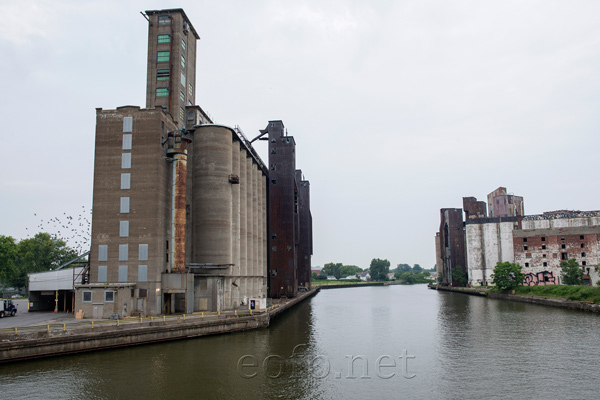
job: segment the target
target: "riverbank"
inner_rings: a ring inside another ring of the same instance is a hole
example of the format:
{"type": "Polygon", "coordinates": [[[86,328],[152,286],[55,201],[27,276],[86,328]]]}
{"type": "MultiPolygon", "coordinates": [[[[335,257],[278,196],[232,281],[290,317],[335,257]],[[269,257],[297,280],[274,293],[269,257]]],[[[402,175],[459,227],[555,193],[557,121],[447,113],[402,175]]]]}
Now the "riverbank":
{"type": "Polygon", "coordinates": [[[47,325],[46,327],[5,329],[0,332],[0,363],[92,351],[192,338],[268,327],[271,319],[319,292],[317,288],[288,300],[280,300],[267,310],[263,311],[242,310],[216,313],[196,313],[189,315],[180,315],[172,317],[154,317],[134,319],[81,322],[74,324],[47,325]]]}
{"type": "Polygon", "coordinates": [[[508,300],[526,303],[571,309],[576,310],[600,313],[600,304],[595,304],[590,302],[578,301],[570,301],[566,299],[528,295],[499,293],[491,291],[489,288],[476,288],[450,287],[438,285],[429,285],[430,289],[453,292],[472,295],[482,296],[494,299],[508,300]]]}

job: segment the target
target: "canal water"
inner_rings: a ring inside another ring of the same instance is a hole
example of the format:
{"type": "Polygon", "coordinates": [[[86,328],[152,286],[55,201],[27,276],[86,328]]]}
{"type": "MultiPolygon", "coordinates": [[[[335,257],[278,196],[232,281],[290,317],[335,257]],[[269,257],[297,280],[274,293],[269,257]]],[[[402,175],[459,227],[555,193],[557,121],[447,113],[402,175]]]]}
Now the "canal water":
{"type": "Polygon", "coordinates": [[[600,356],[600,315],[431,290],[422,285],[408,286],[368,287],[324,290],[275,319],[270,328],[247,332],[17,363],[0,366],[0,397],[8,399],[284,399],[363,399],[367,398],[414,399],[479,399],[483,398],[572,399],[598,398],[596,370],[600,356]]]}

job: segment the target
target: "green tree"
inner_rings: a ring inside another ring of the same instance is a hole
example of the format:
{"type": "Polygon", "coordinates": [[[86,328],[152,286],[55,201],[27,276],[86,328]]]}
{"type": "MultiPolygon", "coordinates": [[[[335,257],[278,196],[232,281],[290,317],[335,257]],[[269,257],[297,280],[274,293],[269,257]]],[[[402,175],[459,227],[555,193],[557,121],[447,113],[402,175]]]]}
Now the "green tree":
{"type": "Polygon", "coordinates": [[[327,280],[327,276],[324,274],[322,273],[318,275],[316,275],[318,276],[314,279],[318,281],[323,280],[327,280]]]}
{"type": "Polygon", "coordinates": [[[312,272],[311,277],[312,280],[316,280],[318,276],[319,275],[315,272],[312,272]]]}
{"type": "Polygon", "coordinates": [[[325,273],[327,275],[331,275],[335,277],[335,278],[339,280],[342,276],[342,263],[328,263],[324,265],[324,266],[321,273],[325,273]]]}
{"type": "Polygon", "coordinates": [[[494,272],[491,276],[491,278],[496,287],[503,290],[508,289],[513,289],[522,284],[525,276],[522,272],[522,267],[518,264],[507,262],[498,262],[494,268],[494,272]]]}
{"type": "Polygon", "coordinates": [[[414,266],[412,270],[414,271],[412,272],[422,272],[423,270],[423,268],[418,264],[414,264],[414,266]]]}
{"type": "Polygon", "coordinates": [[[370,266],[370,275],[372,280],[377,281],[385,281],[389,272],[390,262],[386,259],[382,260],[380,259],[372,259],[370,266]]]}
{"type": "Polygon", "coordinates": [[[17,243],[13,237],[9,236],[0,235],[0,282],[8,286],[13,286],[12,282],[16,274],[16,268],[18,253],[17,243]]]}
{"type": "Polygon", "coordinates": [[[457,282],[459,286],[463,287],[467,285],[468,279],[466,274],[461,266],[457,265],[451,269],[452,279],[453,282],[457,282]]]}
{"type": "Polygon", "coordinates": [[[578,264],[575,259],[570,259],[567,261],[561,261],[560,265],[561,269],[561,279],[563,284],[568,285],[582,285],[583,270],[578,264]]]}
{"type": "Polygon", "coordinates": [[[396,269],[395,270],[399,272],[407,272],[412,270],[411,266],[407,264],[398,264],[396,269]]]}
{"type": "Polygon", "coordinates": [[[348,276],[355,275],[360,272],[362,272],[362,269],[356,266],[352,265],[343,265],[340,269],[342,278],[343,277],[347,277],[348,276]]]}
{"type": "Polygon", "coordinates": [[[46,271],[55,268],[68,261],[78,256],[76,251],[68,247],[64,241],[53,236],[48,233],[38,233],[33,238],[22,240],[17,244],[17,266],[13,280],[12,285],[19,287],[27,287],[27,274],[32,273],[46,271]]]}

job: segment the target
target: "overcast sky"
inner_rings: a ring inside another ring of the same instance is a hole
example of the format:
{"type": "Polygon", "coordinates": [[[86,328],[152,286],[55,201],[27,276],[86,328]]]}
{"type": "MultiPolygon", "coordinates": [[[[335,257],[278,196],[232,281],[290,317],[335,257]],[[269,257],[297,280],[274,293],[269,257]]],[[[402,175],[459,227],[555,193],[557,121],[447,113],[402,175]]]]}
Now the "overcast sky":
{"type": "MultiPolygon", "coordinates": [[[[482,199],[499,185],[523,197],[527,215],[558,209],[599,210],[598,160],[600,117],[600,3],[596,1],[218,1],[165,1],[1,0],[0,5],[0,70],[3,81],[0,172],[0,233],[23,240],[41,221],[65,213],[75,216],[92,207],[95,108],[113,109],[123,105],[145,106],[148,24],[139,11],[183,7],[199,35],[196,102],[219,124],[240,126],[251,139],[271,120],[281,119],[297,144],[297,165],[310,181],[314,236],[313,267],[335,261],[367,268],[372,258],[387,258],[392,264],[415,263],[430,269],[435,263],[434,233],[439,229],[439,208],[461,208],[463,195],[482,199]]],[[[265,141],[255,146],[266,161],[265,141]]]]}

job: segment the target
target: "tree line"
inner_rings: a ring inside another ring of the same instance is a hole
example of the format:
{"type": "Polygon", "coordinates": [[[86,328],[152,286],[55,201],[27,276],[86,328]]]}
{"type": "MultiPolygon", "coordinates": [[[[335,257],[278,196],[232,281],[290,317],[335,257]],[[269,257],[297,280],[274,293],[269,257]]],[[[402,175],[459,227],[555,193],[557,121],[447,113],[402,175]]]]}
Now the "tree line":
{"type": "Polygon", "coordinates": [[[373,258],[368,269],[364,270],[357,266],[353,265],[345,265],[341,263],[328,263],[324,265],[320,275],[313,273],[313,280],[326,280],[328,276],[332,276],[339,280],[340,279],[356,275],[356,279],[360,279],[358,274],[364,272],[368,272],[372,281],[384,281],[389,280],[389,276],[390,272],[394,272],[394,277],[402,282],[411,284],[414,283],[423,283],[430,282],[430,271],[425,270],[417,263],[412,267],[407,264],[398,264],[394,270],[390,271],[390,261],[386,259],[373,258]]]}
{"type": "Polygon", "coordinates": [[[27,274],[46,271],[53,269],[79,256],[75,250],[67,246],[65,241],[45,232],[41,232],[30,238],[18,241],[14,238],[10,236],[0,235],[0,282],[3,286],[8,287],[22,288],[27,287],[28,281],[27,274]]]}

